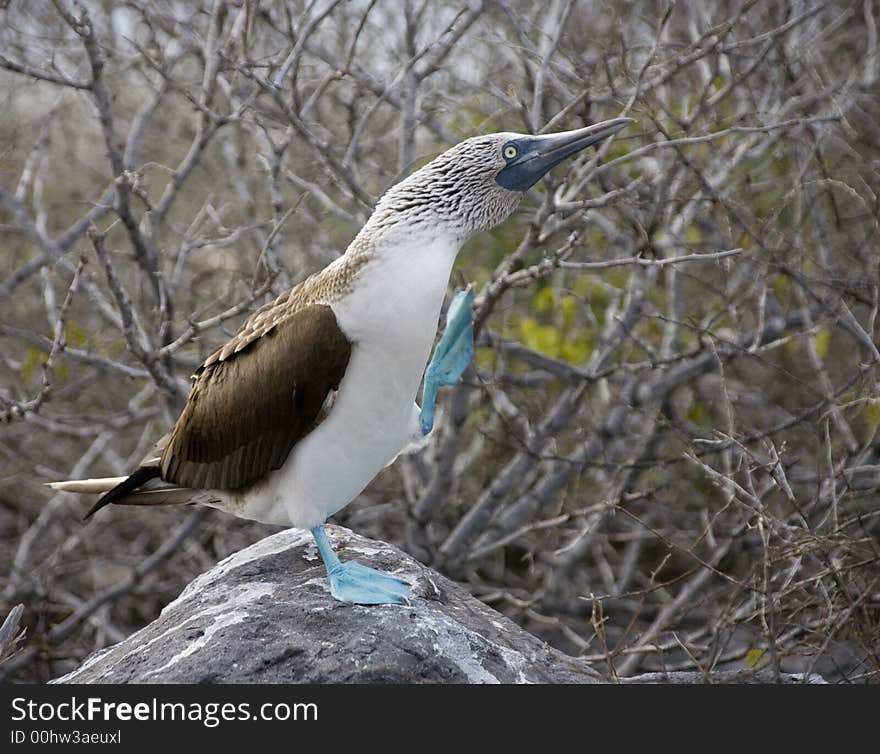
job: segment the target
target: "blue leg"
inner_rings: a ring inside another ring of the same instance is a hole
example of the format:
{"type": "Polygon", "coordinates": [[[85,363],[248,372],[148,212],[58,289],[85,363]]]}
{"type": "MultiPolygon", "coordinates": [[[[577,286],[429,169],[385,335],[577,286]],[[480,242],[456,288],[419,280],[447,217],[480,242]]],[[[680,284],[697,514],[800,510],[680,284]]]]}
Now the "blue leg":
{"type": "Polygon", "coordinates": [[[364,566],[354,561],[342,563],[335,554],[323,526],[316,526],[311,531],[327,571],[331,594],[338,600],[361,605],[400,603],[409,595],[409,584],[381,571],[364,566]]]}
{"type": "Polygon", "coordinates": [[[437,393],[440,386],[456,384],[472,359],[473,352],[472,306],[474,298],[473,287],[456,293],[448,309],[446,321],[446,330],[435,348],[434,353],[425,373],[422,406],[420,413],[420,423],[423,434],[427,435],[433,427],[435,406],[437,393]]]}

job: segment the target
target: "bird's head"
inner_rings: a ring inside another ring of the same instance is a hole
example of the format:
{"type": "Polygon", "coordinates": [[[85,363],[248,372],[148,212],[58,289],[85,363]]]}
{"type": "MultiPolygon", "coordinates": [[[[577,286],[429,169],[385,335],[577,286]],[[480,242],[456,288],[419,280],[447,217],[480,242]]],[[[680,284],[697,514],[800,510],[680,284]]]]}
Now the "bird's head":
{"type": "Polygon", "coordinates": [[[444,152],[403,181],[390,188],[377,205],[373,220],[380,225],[405,220],[410,233],[421,225],[433,233],[446,232],[462,241],[473,233],[493,227],[505,219],[514,211],[525,192],[555,166],[584,149],[616,133],[633,121],[628,118],[615,118],[576,130],[542,135],[528,135],[506,132],[477,136],[461,142],[444,152]]]}

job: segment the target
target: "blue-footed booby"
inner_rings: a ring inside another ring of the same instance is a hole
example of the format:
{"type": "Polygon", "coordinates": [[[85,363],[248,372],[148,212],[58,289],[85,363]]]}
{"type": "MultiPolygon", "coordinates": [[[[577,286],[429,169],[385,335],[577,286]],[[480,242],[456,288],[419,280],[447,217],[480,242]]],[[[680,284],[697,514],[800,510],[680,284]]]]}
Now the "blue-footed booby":
{"type": "Polygon", "coordinates": [[[341,257],[252,314],[227,343],[214,351],[196,371],[186,405],[172,429],[133,473],[126,477],[51,483],[56,490],[103,494],[86,517],[110,503],[142,505],[204,504],[253,521],[311,529],[326,567],[331,593],[339,600],[361,604],[395,603],[405,599],[410,586],[391,575],[336,558],[323,527],[324,521],[349,503],[408,446],[432,431],[437,388],[457,382],[472,357],[471,290],[457,293],[449,307],[446,328],[425,371],[454,262],[463,243],[474,233],[491,228],[512,214],[527,190],[558,163],[624,128],[632,120],[617,118],[572,131],[543,135],[499,133],[474,137],[457,144],[390,189],[379,200],[372,215],[341,257]],[[424,374],[422,407],[414,403],[424,374]]]}

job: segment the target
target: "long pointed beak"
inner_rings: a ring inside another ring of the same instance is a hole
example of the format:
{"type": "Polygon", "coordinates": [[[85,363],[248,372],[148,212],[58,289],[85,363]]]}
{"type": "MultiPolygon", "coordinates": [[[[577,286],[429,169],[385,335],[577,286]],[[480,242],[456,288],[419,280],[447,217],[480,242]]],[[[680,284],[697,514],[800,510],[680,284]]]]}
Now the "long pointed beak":
{"type": "Polygon", "coordinates": [[[635,121],[630,118],[616,118],[579,129],[560,133],[535,136],[524,136],[509,142],[516,150],[516,157],[509,160],[507,165],[501,170],[496,178],[497,183],[508,190],[523,192],[532,186],[550,170],[561,162],[588,147],[616,133],[635,121]]]}

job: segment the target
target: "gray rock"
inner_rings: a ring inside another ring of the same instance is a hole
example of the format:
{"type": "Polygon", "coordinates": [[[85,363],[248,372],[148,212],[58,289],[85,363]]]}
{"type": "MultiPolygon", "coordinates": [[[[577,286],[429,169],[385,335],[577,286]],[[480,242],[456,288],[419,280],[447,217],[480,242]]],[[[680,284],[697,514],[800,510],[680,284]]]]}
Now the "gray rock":
{"type": "Polygon", "coordinates": [[[600,679],[585,663],[558,652],[473,597],[462,588],[387,543],[369,540],[341,527],[327,527],[340,559],[355,559],[364,564],[394,573],[413,585],[413,598],[410,605],[355,606],[337,602],[328,592],[324,567],[308,532],[287,529],[227,558],[194,580],[152,623],[120,643],[89,657],[82,666],[54,683],[349,683],[386,682],[499,683],[587,683],[600,679]]]}
{"type": "MultiPolygon", "coordinates": [[[[334,526],[327,529],[339,557],[389,571],[413,585],[411,605],[356,606],[340,603],[329,595],[324,567],[309,533],[292,529],[275,534],[231,556],[194,580],[151,624],[119,643],[89,657],[80,668],[52,682],[58,683],[594,683],[603,679],[586,664],[551,648],[469,594],[466,590],[394,547],[334,526]]],[[[823,682],[819,676],[785,675],[777,678],[766,670],[759,672],[713,671],[711,681],[724,683],[823,682]]],[[[621,680],[627,683],[702,683],[708,680],[701,672],[653,673],[621,680]]]]}

